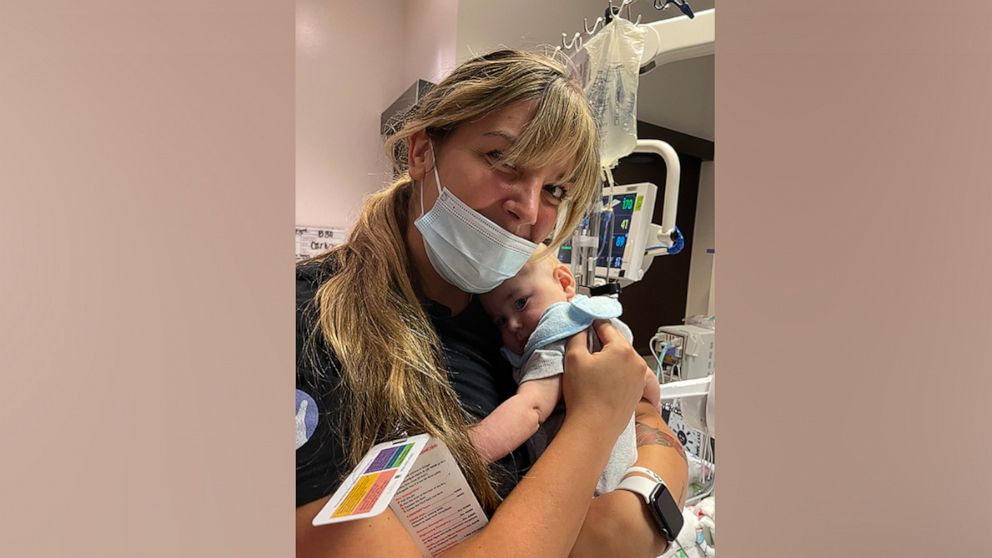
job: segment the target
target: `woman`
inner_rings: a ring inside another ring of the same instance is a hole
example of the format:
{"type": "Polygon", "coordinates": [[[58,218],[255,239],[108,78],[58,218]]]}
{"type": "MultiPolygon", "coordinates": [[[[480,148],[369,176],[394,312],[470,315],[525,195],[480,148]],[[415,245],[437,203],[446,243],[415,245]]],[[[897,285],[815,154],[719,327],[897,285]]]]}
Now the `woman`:
{"type": "Polygon", "coordinates": [[[684,492],[686,466],[680,448],[651,406],[639,401],[645,364],[610,324],[597,325],[604,349],[590,354],[581,334],[568,347],[562,390],[568,413],[558,435],[522,479],[520,462],[511,458],[490,471],[471,444],[467,431],[515,390],[507,365],[498,355],[499,335],[472,293],[486,292],[517,271],[540,242],[551,237],[553,250],[572,231],[591,200],[599,171],[595,124],[580,88],[566,77],[564,66],[547,57],[502,50],[465,63],[428,93],[386,145],[401,176],[386,189],[370,197],[347,243],[297,269],[298,396],[318,409],[318,423],[297,440],[297,552],[299,556],[419,556],[417,549],[390,510],[374,518],[315,528],[310,522],[349,471],[373,444],[408,434],[427,432],[447,444],[483,507],[492,514],[488,526],[444,554],[448,556],[558,556],[572,555],[656,556],[666,546],[651,523],[644,503],[633,493],[618,491],[592,500],[593,490],[614,442],[636,407],[641,438],[638,463],[661,474],[675,494],[684,492]]]}

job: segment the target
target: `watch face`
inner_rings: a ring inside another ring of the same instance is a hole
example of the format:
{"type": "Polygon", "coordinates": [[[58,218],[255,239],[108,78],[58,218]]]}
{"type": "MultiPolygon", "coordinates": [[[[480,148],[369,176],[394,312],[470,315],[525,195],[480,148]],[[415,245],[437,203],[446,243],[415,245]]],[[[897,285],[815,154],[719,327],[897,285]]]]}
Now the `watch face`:
{"type": "Polygon", "coordinates": [[[684,518],[680,509],[666,486],[660,483],[652,493],[650,500],[650,508],[655,520],[664,533],[669,542],[675,540],[682,528],[684,523],[684,518]]]}

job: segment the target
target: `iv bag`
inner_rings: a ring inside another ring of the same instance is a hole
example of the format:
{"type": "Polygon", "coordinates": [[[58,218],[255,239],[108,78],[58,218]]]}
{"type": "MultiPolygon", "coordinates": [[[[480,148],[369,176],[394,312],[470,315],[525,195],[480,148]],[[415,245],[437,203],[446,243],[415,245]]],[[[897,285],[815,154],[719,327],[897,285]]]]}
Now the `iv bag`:
{"type": "Polygon", "coordinates": [[[636,102],[640,63],[643,52],[646,30],[625,19],[616,17],[585,45],[588,57],[588,72],[585,84],[585,91],[595,116],[600,133],[601,162],[604,168],[613,168],[620,158],[631,153],[636,145],[636,102]]]}

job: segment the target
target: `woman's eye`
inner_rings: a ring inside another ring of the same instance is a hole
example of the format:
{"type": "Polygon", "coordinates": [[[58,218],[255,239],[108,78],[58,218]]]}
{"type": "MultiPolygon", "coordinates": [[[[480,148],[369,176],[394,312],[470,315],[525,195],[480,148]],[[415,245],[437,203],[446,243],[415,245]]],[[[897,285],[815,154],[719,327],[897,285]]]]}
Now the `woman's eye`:
{"type": "Polygon", "coordinates": [[[503,161],[504,155],[502,151],[494,150],[486,153],[486,157],[492,166],[496,167],[505,172],[515,172],[517,167],[507,162],[503,161]]]}
{"type": "Polygon", "coordinates": [[[563,186],[555,184],[549,184],[544,187],[545,192],[553,199],[556,204],[564,200],[567,193],[567,191],[563,186]]]}
{"type": "Polygon", "coordinates": [[[528,303],[528,297],[522,297],[514,300],[514,306],[515,310],[520,311],[524,310],[528,303]]]}

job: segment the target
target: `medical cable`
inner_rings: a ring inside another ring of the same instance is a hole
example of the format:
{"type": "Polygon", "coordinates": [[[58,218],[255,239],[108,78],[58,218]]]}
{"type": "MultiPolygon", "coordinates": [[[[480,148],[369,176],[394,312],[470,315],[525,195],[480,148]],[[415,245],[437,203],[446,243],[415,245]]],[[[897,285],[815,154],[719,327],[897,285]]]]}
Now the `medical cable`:
{"type": "Polygon", "coordinates": [[[649,342],[649,349],[652,355],[656,360],[656,376],[660,382],[664,383],[662,376],[663,370],[663,359],[668,347],[667,343],[663,345],[662,350],[658,353],[655,352],[654,346],[658,339],[657,333],[649,342]]]}
{"type": "MultiPolygon", "coordinates": [[[[600,229],[606,236],[606,232],[611,225],[612,227],[613,213],[611,206],[610,208],[601,211],[601,219],[604,215],[606,216],[605,223],[601,221],[600,225],[600,229]]],[[[597,259],[603,256],[603,254],[606,249],[606,244],[603,244],[600,248],[597,254],[597,259]]]]}
{"type": "MultiPolygon", "coordinates": [[[[613,259],[613,213],[614,199],[616,195],[614,191],[615,184],[611,169],[605,166],[603,170],[611,193],[605,205],[605,210],[609,215],[607,222],[607,226],[604,232],[604,237],[609,247],[606,260],[606,281],[610,283],[613,259]]],[[[618,268],[616,281],[619,281],[619,275],[620,271],[618,268]]]]}
{"type": "Polygon", "coordinates": [[[715,527],[715,523],[709,518],[704,516],[699,519],[696,528],[696,544],[706,557],[715,557],[716,552],[714,547],[709,545],[705,540],[704,527],[707,526],[711,526],[715,527]],[[704,526],[704,520],[707,520],[704,526]]]}
{"type": "Polygon", "coordinates": [[[673,243],[671,246],[659,245],[651,246],[644,248],[645,255],[650,255],[653,250],[664,250],[669,255],[674,255],[680,253],[684,247],[684,238],[679,228],[676,226],[673,230],[670,236],[672,237],[673,243]]]}
{"type": "MultiPolygon", "coordinates": [[[[660,338],[660,334],[656,333],[649,341],[649,349],[652,355],[656,360],[657,364],[658,363],[655,370],[660,371],[661,367],[661,362],[659,357],[654,348],[656,344],[660,338]]],[[[656,373],[660,380],[660,372],[656,373]]]]}

